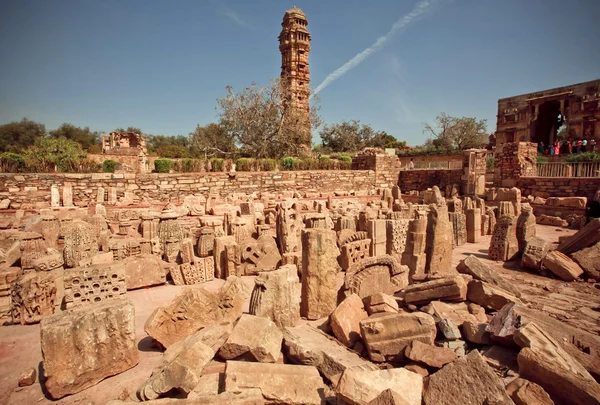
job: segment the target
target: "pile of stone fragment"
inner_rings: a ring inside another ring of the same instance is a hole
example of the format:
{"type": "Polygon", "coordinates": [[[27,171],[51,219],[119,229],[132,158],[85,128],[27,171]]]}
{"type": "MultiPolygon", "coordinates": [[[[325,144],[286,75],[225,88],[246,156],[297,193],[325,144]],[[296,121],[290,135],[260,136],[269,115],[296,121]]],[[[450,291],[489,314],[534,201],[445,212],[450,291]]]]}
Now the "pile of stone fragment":
{"type": "Polygon", "coordinates": [[[597,264],[578,259],[586,249],[598,249],[600,219],[554,247],[535,236],[535,216],[518,198],[500,202],[496,209],[484,208],[480,199],[444,199],[436,186],[425,197],[425,204],[403,204],[397,188],[364,205],[351,199],[309,204],[292,199],[264,202],[260,211],[247,202],[236,208],[208,205],[201,210],[198,231],[184,231],[197,207],[165,207],[159,215],[139,213],[139,229],[127,218],[112,220],[103,212],[63,223],[48,216],[33,220],[41,230],[31,224],[18,234],[18,252],[12,244],[5,254],[5,262],[22,264],[10,286],[10,311],[15,323],[40,323],[45,388],[53,400],[82,391],[103,380],[132,368],[139,362],[133,304],[126,299],[126,290],[164,283],[167,275],[174,284],[191,284],[166,305],[155,309],[146,321],[144,330],[164,351],[162,363],[136,390],[137,401],[161,404],[518,404],[591,404],[600,402],[595,355],[564,341],[566,326],[521,302],[519,290],[474,256],[468,256],[455,268],[451,267],[452,248],[491,233],[489,257],[504,262],[523,254],[522,261],[537,270],[548,270],[564,279],[574,280],[597,264]],[[226,279],[217,292],[198,285],[215,277],[226,279]],[[56,240],[57,246],[48,249],[46,240],[56,240]],[[253,275],[253,288],[242,277],[253,275]]]}

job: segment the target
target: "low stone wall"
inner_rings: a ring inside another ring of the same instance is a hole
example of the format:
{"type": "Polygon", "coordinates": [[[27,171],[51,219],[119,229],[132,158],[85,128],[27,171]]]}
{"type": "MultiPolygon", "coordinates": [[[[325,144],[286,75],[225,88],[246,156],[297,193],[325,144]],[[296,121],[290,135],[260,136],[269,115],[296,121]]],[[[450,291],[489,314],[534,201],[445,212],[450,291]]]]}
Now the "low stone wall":
{"type": "Polygon", "coordinates": [[[600,178],[553,178],[531,177],[520,177],[517,182],[517,187],[522,190],[522,195],[526,196],[530,195],[537,196],[544,198],[553,197],[587,197],[589,200],[593,198],[596,191],[600,186],[600,178]]]}
{"type": "Polygon", "coordinates": [[[462,166],[463,162],[463,154],[454,154],[450,155],[434,155],[412,156],[399,156],[398,159],[400,163],[402,168],[408,167],[411,158],[416,165],[417,162],[434,163],[447,162],[451,165],[462,166]]]}
{"type": "Polygon", "coordinates": [[[372,170],[347,170],[345,171],[293,171],[271,172],[238,172],[232,175],[227,173],[145,174],[126,173],[122,174],[99,173],[87,174],[50,174],[44,173],[26,174],[0,174],[0,199],[9,198],[12,202],[11,208],[18,208],[26,204],[36,207],[48,206],[50,202],[51,186],[54,184],[61,188],[68,182],[73,186],[73,199],[76,206],[85,206],[95,203],[99,187],[103,187],[107,192],[112,187],[117,188],[117,198],[122,198],[127,190],[138,198],[150,202],[181,202],[186,195],[194,194],[227,196],[232,193],[275,192],[294,190],[304,193],[308,192],[359,191],[367,192],[380,187],[389,187],[396,184],[391,173],[382,171],[378,174],[372,170]]]}
{"type": "Polygon", "coordinates": [[[436,185],[443,191],[447,185],[451,186],[455,184],[460,187],[461,181],[461,177],[463,173],[463,169],[428,169],[426,170],[403,170],[399,172],[399,178],[398,185],[403,192],[407,192],[412,190],[423,191],[436,185]]]}

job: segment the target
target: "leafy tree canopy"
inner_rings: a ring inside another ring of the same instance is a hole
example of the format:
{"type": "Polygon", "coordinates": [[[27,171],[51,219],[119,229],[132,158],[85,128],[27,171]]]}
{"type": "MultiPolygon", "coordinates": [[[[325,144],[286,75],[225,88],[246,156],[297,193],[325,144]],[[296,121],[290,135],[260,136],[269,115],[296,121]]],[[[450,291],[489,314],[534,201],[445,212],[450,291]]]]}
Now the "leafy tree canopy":
{"type": "Polygon", "coordinates": [[[25,118],[20,121],[14,121],[0,126],[0,152],[9,152],[20,153],[29,146],[33,145],[36,139],[42,138],[46,136],[46,129],[44,124],[38,123],[25,118]]]}
{"type": "Polygon", "coordinates": [[[193,132],[189,134],[189,139],[191,154],[196,157],[227,157],[237,151],[234,138],[229,134],[224,126],[220,124],[212,123],[204,126],[197,126],[193,132]]]}
{"type": "Polygon", "coordinates": [[[461,118],[449,116],[445,113],[441,113],[436,119],[435,124],[424,123],[424,127],[423,132],[430,135],[428,142],[434,146],[446,150],[463,150],[471,148],[482,148],[488,143],[487,120],[483,119],[478,121],[476,118],[466,117],[461,118]]]}
{"type": "Polygon", "coordinates": [[[383,131],[376,132],[370,125],[362,124],[357,120],[343,121],[341,123],[324,126],[320,133],[322,141],[322,150],[334,152],[348,152],[359,151],[366,147],[393,148],[403,148],[407,143],[403,141],[399,141],[394,137],[383,131]]]}
{"type": "Polygon", "coordinates": [[[49,136],[52,138],[59,138],[61,137],[78,142],[84,150],[89,151],[92,146],[100,146],[101,134],[96,131],[92,132],[89,127],[81,128],[69,123],[63,123],[60,127],[49,132],[49,136]]]}
{"type": "Polygon", "coordinates": [[[73,172],[77,171],[79,165],[86,155],[81,146],[78,142],[63,137],[55,138],[44,137],[42,138],[37,138],[34,144],[24,151],[24,157],[27,165],[41,171],[53,171],[55,167],[60,172],[73,172]]]}

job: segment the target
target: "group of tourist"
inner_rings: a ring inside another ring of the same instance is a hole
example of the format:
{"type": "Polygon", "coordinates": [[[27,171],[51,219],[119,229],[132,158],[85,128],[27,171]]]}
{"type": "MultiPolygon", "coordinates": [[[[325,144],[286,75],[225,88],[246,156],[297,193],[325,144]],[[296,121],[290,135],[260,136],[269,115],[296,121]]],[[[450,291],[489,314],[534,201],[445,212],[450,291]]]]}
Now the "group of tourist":
{"type": "Polygon", "coordinates": [[[546,146],[543,141],[538,143],[538,153],[546,155],[554,155],[578,153],[595,152],[596,142],[594,138],[590,140],[577,138],[577,139],[568,138],[568,139],[561,141],[556,141],[546,146]]]}

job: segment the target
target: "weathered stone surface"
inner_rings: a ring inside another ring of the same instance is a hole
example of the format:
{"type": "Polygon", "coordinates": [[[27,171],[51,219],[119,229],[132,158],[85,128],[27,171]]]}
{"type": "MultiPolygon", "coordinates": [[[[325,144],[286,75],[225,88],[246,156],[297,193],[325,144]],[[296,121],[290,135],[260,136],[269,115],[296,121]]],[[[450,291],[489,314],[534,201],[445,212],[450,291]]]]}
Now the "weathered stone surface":
{"type": "Polygon", "coordinates": [[[334,231],[316,228],[302,231],[302,280],[301,303],[301,316],[311,320],[322,318],[330,315],[336,307],[337,297],[336,275],[339,268],[337,261],[339,251],[336,241],[336,235],[334,231]]]}
{"type": "Polygon", "coordinates": [[[505,215],[500,217],[495,227],[488,252],[490,259],[497,261],[509,261],[515,258],[519,251],[516,229],[516,218],[511,215],[505,215]]]}
{"type": "Polygon", "coordinates": [[[433,316],[436,321],[439,321],[443,319],[448,319],[460,326],[465,320],[472,320],[476,322],[487,322],[487,318],[485,314],[485,310],[479,305],[471,303],[468,306],[465,302],[454,303],[450,303],[438,301],[433,301],[422,309],[422,311],[433,316]]]}
{"type": "Polygon", "coordinates": [[[509,303],[521,303],[520,299],[509,293],[484,282],[477,280],[471,280],[468,285],[468,294],[467,296],[469,300],[485,308],[492,310],[500,310],[505,305],[509,303]]]}
{"type": "Polygon", "coordinates": [[[478,243],[481,238],[482,234],[482,214],[481,209],[477,208],[472,209],[465,210],[466,219],[467,243],[478,243]]]}
{"type": "Polygon", "coordinates": [[[571,258],[582,268],[586,276],[593,278],[597,280],[600,279],[600,241],[594,245],[583,249],[578,251],[571,254],[571,258]]]}
{"type": "Polygon", "coordinates": [[[165,347],[168,347],[179,340],[192,334],[202,328],[214,323],[224,321],[234,321],[242,314],[244,302],[249,296],[249,288],[240,278],[233,276],[228,278],[226,282],[217,293],[209,291],[200,287],[193,287],[187,288],[178,294],[167,306],[156,308],[147,320],[144,328],[147,333],[165,347]]]}
{"type": "Polygon", "coordinates": [[[317,369],[313,366],[281,364],[253,363],[228,361],[226,366],[224,382],[224,392],[232,392],[243,391],[248,389],[259,388],[266,402],[274,404],[307,405],[320,405],[324,394],[325,385],[317,369]]]}
{"type": "Polygon", "coordinates": [[[442,202],[438,204],[431,204],[428,218],[426,244],[426,256],[427,260],[426,267],[426,273],[430,276],[440,277],[452,271],[452,267],[451,263],[453,246],[452,245],[452,226],[449,220],[447,207],[445,202],[442,198],[442,202]]]}
{"type": "Polygon", "coordinates": [[[554,402],[543,388],[537,384],[522,378],[517,378],[507,385],[506,389],[507,393],[515,403],[515,405],[554,405],[554,402]]]}
{"type": "Polygon", "coordinates": [[[542,265],[542,261],[548,252],[550,247],[549,243],[543,239],[538,237],[533,237],[527,243],[522,256],[521,263],[521,267],[533,269],[539,271],[542,265]]]}
{"type": "Polygon", "coordinates": [[[130,257],[123,260],[120,263],[124,270],[127,290],[131,290],[144,287],[162,284],[166,283],[166,273],[162,266],[162,262],[158,256],[154,255],[141,255],[134,257],[130,257]]]}
{"type": "Polygon", "coordinates": [[[421,401],[423,386],[423,377],[418,374],[402,368],[395,368],[393,369],[372,371],[352,370],[346,370],[342,375],[336,390],[337,395],[349,404],[356,405],[368,404],[380,395],[384,390],[393,389],[397,395],[410,405],[420,405],[421,401]]]}
{"type": "Polygon", "coordinates": [[[583,269],[576,263],[566,255],[558,251],[552,251],[545,256],[542,262],[542,266],[550,271],[558,277],[565,281],[573,281],[580,277],[583,273],[583,269]]]}
{"type": "Polygon", "coordinates": [[[398,263],[401,262],[403,253],[405,252],[408,234],[410,219],[389,219],[387,222],[387,254],[388,254],[395,258],[398,263]]]}
{"type": "Polygon", "coordinates": [[[210,362],[219,348],[227,339],[231,332],[233,327],[231,323],[225,322],[218,324],[211,325],[174,344],[167,349],[163,358],[163,363],[158,371],[154,372],[151,377],[140,386],[137,391],[138,398],[144,401],[156,399],[161,395],[174,390],[187,394],[191,392],[199,383],[202,371],[206,365],[210,362]]]}
{"type": "Polygon", "coordinates": [[[529,204],[522,204],[522,210],[521,215],[518,217],[516,230],[519,250],[520,253],[523,253],[529,240],[536,236],[536,219],[533,210],[529,204]]]}
{"type": "Polygon", "coordinates": [[[453,246],[460,246],[466,243],[467,236],[466,223],[466,215],[461,212],[448,212],[449,218],[452,227],[453,237],[453,246]]]}
{"type": "Polygon", "coordinates": [[[352,294],[345,299],[333,312],[330,317],[330,325],[336,338],[346,346],[352,348],[357,341],[360,340],[360,321],[367,318],[368,316],[367,312],[365,311],[362,299],[356,294],[352,294]]]}
{"type": "Polygon", "coordinates": [[[434,320],[430,315],[416,312],[417,313],[377,314],[361,321],[361,333],[371,360],[376,362],[393,361],[401,360],[403,356],[403,351],[410,342],[417,340],[427,344],[433,344],[437,331],[434,320]]]}
{"type": "Polygon", "coordinates": [[[63,312],[42,320],[40,327],[40,337],[44,368],[46,378],[45,387],[52,398],[56,399],[79,392],[96,384],[105,378],[118,374],[135,366],[138,361],[134,322],[134,305],[128,301],[116,301],[97,304],[63,312]]]}
{"type": "Polygon", "coordinates": [[[558,251],[567,255],[588,247],[600,242],[600,218],[594,218],[583,228],[563,242],[558,246],[558,251]]]}
{"type": "Polygon", "coordinates": [[[278,212],[277,212],[276,225],[277,238],[279,242],[280,250],[281,254],[299,252],[302,250],[301,237],[301,216],[299,212],[299,203],[295,200],[286,200],[281,203],[278,212]]]}
{"type": "Polygon", "coordinates": [[[276,362],[280,355],[283,337],[281,330],[269,319],[253,315],[243,314],[235,326],[232,333],[220,349],[218,354],[225,360],[243,359],[251,361],[270,363],[276,362]]]}
{"type": "Polygon", "coordinates": [[[429,377],[423,398],[425,405],[483,405],[485,401],[498,400],[505,400],[508,405],[512,403],[505,391],[502,381],[485,362],[476,349],[464,357],[447,365],[439,371],[429,377]]]}
{"type": "Polygon", "coordinates": [[[400,394],[395,391],[391,389],[387,389],[383,391],[378,396],[368,403],[368,405],[408,405],[408,403],[400,394]]]}
{"type": "Polygon", "coordinates": [[[590,405],[600,403],[600,385],[594,381],[583,378],[563,368],[557,363],[543,353],[538,353],[535,349],[523,348],[519,353],[517,358],[521,377],[532,381],[540,385],[550,394],[555,396],[566,403],[576,405],[590,405]]]}
{"type": "Polygon", "coordinates": [[[409,279],[409,270],[407,266],[399,265],[395,259],[389,255],[383,255],[375,257],[370,257],[355,263],[347,270],[344,279],[344,287],[346,296],[354,293],[364,298],[377,293],[393,294],[408,285],[409,279]]]}
{"type": "Polygon", "coordinates": [[[456,353],[449,349],[428,344],[423,343],[417,340],[413,340],[405,349],[405,356],[409,359],[426,365],[433,368],[441,368],[445,365],[457,359],[456,353]]]}
{"type": "Polygon", "coordinates": [[[340,258],[340,264],[343,270],[348,270],[353,264],[366,258],[370,257],[370,251],[371,239],[362,239],[360,240],[352,241],[341,245],[340,249],[341,253],[340,258]]]}
{"type": "Polygon", "coordinates": [[[428,377],[429,373],[428,369],[424,366],[416,363],[410,363],[403,367],[410,371],[414,372],[424,377],[428,377]]]}
{"type": "Polygon", "coordinates": [[[426,267],[426,242],[427,220],[423,218],[411,220],[409,223],[406,246],[404,253],[402,255],[401,264],[409,267],[409,277],[411,281],[422,280],[426,277],[425,271],[426,267]]]}
{"type": "Polygon", "coordinates": [[[81,268],[70,269],[65,273],[64,280],[65,297],[64,299],[66,307],[69,308],[88,305],[107,300],[124,299],[126,294],[126,281],[124,269],[118,262],[110,265],[101,265],[85,268],[81,268]]]}
{"type": "Polygon", "coordinates": [[[284,330],[284,350],[287,358],[297,364],[311,365],[317,367],[327,380],[333,381],[334,377],[339,375],[348,368],[366,370],[377,370],[378,368],[373,364],[361,358],[355,353],[350,351],[336,340],[330,337],[318,329],[307,325],[296,327],[289,327],[284,330]]]}
{"type": "Polygon", "coordinates": [[[421,283],[411,285],[404,289],[406,303],[419,305],[426,304],[434,300],[455,301],[462,301],[466,300],[467,292],[467,284],[461,275],[453,277],[443,278],[421,283]]]}
{"type": "Polygon", "coordinates": [[[13,323],[27,324],[31,324],[39,322],[44,318],[61,311],[60,310],[64,296],[63,278],[65,270],[61,267],[53,270],[41,272],[28,272],[20,275],[10,283],[10,310],[13,323]]]}
{"type": "Polygon", "coordinates": [[[457,269],[459,273],[471,275],[474,279],[482,281],[506,291],[517,297],[520,297],[520,292],[513,284],[503,279],[501,275],[494,272],[490,267],[483,263],[476,257],[474,255],[470,255],[458,264],[457,269]]]}
{"type": "Polygon", "coordinates": [[[370,256],[376,256],[385,255],[387,252],[387,225],[386,220],[380,219],[372,219],[367,222],[367,228],[368,236],[371,241],[370,256]]]}
{"type": "Polygon", "coordinates": [[[398,303],[394,297],[390,295],[382,293],[379,293],[366,297],[363,301],[368,314],[371,315],[378,313],[397,313],[399,309],[398,303]]]}
{"type": "MultiPolygon", "coordinates": [[[[222,236],[220,237],[215,237],[214,242],[214,247],[213,251],[215,264],[215,278],[226,279],[227,276],[228,260],[226,248],[228,246],[237,246],[234,236],[222,236]]],[[[238,265],[240,259],[238,256],[238,265]]]]}
{"type": "Polygon", "coordinates": [[[488,323],[478,323],[467,320],[462,325],[462,330],[464,338],[468,341],[477,344],[486,345],[491,343],[490,333],[486,330],[488,323]]]}
{"type": "Polygon", "coordinates": [[[274,271],[262,273],[255,279],[255,286],[252,292],[250,303],[250,314],[264,317],[273,321],[277,326],[281,328],[295,325],[300,320],[300,295],[301,285],[297,273],[297,267],[294,265],[285,265],[274,271]]]}
{"type": "Polygon", "coordinates": [[[462,335],[456,323],[449,319],[440,319],[436,324],[438,331],[443,335],[445,339],[451,341],[461,339],[462,335]]]}
{"type": "Polygon", "coordinates": [[[21,373],[18,379],[18,386],[20,387],[33,385],[35,383],[37,375],[37,372],[35,368],[28,368],[21,373]]]}

